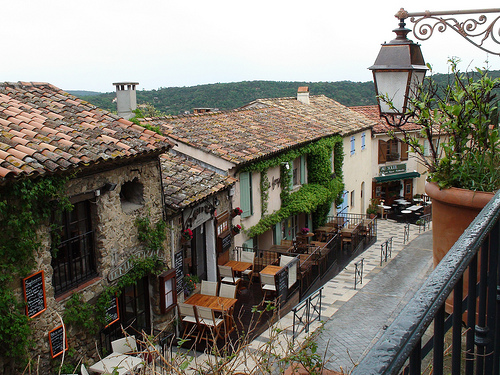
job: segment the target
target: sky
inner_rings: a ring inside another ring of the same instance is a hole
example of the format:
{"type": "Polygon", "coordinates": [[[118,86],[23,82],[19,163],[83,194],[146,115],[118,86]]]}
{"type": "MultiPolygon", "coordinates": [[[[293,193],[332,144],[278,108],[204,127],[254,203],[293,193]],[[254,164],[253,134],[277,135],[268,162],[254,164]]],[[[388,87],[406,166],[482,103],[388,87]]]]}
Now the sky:
{"type": "MultiPolygon", "coordinates": [[[[373,1],[307,0],[256,0],[252,1],[230,0],[85,0],[18,0],[3,2],[2,7],[2,56],[0,60],[0,81],[25,81],[48,82],[65,90],[115,91],[112,82],[139,82],[138,90],[149,90],[164,87],[180,87],[204,84],[262,80],[279,81],[333,82],[346,80],[359,82],[372,81],[372,74],[367,68],[373,64],[382,43],[394,39],[398,21],[393,15],[402,7],[410,12],[458,10],[499,8],[498,0],[486,0],[476,3],[460,0],[422,1],[394,0],[373,1]]],[[[447,73],[449,57],[458,56],[462,61],[461,70],[488,66],[493,70],[500,70],[500,57],[483,52],[450,29],[443,33],[435,33],[429,40],[420,42],[425,60],[433,66],[434,73],[447,73]]],[[[495,29],[499,37],[500,19],[495,29]]],[[[500,13],[488,15],[493,19],[500,13]]],[[[410,32],[409,38],[417,42],[410,32]]],[[[495,49],[500,52],[500,44],[495,49]]]]}

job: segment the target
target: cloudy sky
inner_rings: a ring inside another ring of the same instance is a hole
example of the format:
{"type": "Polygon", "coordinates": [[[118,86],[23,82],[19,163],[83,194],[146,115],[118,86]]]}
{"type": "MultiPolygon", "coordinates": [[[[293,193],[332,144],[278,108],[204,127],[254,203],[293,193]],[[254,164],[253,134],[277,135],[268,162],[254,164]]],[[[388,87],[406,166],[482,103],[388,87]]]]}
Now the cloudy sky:
{"type": "MultiPolygon", "coordinates": [[[[49,82],[66,90],[114,91],[113,82],[131,81],[140,82],[139,89],[155,89],[160,87],[187,86],[210,83],[261,80],[292,81],[368,81],[372,79],[368,66],[373,64],[381,44],[394,38],[393,30],[398,22],[394,15],[401,7],[413,12],[499,7],[498,0],[485,0],[477,3],[460,0],[422,1],[394,0],[373,1],[307,0],[255,0],[250,2],[238,0],[85,0],[16,0],[2,3],[2,57],[0,61],[0,81],[28,81],[49,82]]],[[[446,60],[452,56],[459,56],[463,62],[461,67],[484,67],[487,59],[491,69],[500,70],[500,57],[487,54],[472,46],[451,29],[443,34],[435,33],[430,40],[421,42],[424,58],[433,65],[435,72],[447,72],[446,60]]],[[[496,26],[497,38],[500,27],[500,19],[496,26]]]]}

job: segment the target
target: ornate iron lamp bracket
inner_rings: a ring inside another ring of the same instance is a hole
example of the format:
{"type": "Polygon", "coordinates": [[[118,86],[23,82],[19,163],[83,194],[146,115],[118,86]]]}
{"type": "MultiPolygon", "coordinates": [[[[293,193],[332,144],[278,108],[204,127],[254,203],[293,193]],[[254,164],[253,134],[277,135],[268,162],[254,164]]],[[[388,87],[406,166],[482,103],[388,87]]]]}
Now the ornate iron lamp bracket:
{"type": "Polygon", "coordinates": [[[488,9],[464,10],[433,12],[429,11],[410,13],[402,9],[395,15],[399,20],[409,18],[413,24],[413,34],[416,39],[423,41],[429,39],[433,34],[435,30],[441,33],[445,32],[449,28],[455,31],[472,44],[484,51],[496,55],[500,55],[500,51],[494,51],[493,48],[500,50],[500,22],[496,22],[500,19],[500,14],[495,18],[489,20],[485,14],[494,13],[500,13],[500,8],[488,9]],[[470,16],[461,22],[456,16],[464,16],[470,16]],[[477,19],[469,15],[476,15],[477,19]]]}

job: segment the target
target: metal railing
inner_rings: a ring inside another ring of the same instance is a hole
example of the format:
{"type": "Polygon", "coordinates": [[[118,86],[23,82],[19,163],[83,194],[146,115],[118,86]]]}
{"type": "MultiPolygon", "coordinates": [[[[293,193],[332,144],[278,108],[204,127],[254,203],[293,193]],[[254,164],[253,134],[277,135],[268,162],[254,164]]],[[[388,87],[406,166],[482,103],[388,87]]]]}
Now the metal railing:
{"type": "Polygon", "coordinates": [[[391,259],[392,253],[392,245],[393,237],[390,237],[390,238],[383,242],[380,246],[381,246],[380,261],[380,266],[382,266],[383,262],[387,262],[390,257],[391,259]]]}
{"type": "Polygon", "coordinates": [[[410,229],[410,223],[406,223],[404,226],[404,231],[403,244],[405,244],[409,241],[410,229]]]}
{"type": "Polygon", "coordinates": [[[315,321],[321,321],[322,292],[323,288],[321,288],[309,296],[302,302],[292,309],[293,313],[293,340],[303,332],[309,332],[309,328],[311,324],[315,321]]]}
{"type": "Polygon", "coordinates": [[[417,221],[417,225],[419,226],[419,233],[421,233],[421,231],[425,231],[428,229],[430,229],[430,224],[432,220],[432,218],[431,214],[424,214],[426,215],[422,215],[417,221]]]}
{"type": "Polygon", "coordinates": [[[412,374],[422,374],[422,361],[430,361],[433,374],[443,374],[444,362],[448,367],[445,373],[460,374],[500,374],[500,295],[498,254],[500,249],[499,239],[500,231],[500,192],[497,193],[460,237],[430,275],[419,290],[354,370],[352,374],[397,374],[401,372],[412,374]],[[445,302],[453,293],[453,304],[453,313],[446,317],[445,302]],[[433,323],[433,334],[429,340],[424,343],[424,333],[427,340],[431,323],[433,323]],[[468,295],[463,299],[465,283],[468,288],[468,295]],[[465,272],[468,272],[468,283],[464,281],[465,272]],[[445,346],[445,336],[452,341],[445,346]]]}
{"type": "Polygon", "coordinates": [[[362,284],[363,282],[363,275],[364,257],[357,262],[355,264],[355,274],[354,287],[355,291],[356,289],[357,284],[362,284]]]}

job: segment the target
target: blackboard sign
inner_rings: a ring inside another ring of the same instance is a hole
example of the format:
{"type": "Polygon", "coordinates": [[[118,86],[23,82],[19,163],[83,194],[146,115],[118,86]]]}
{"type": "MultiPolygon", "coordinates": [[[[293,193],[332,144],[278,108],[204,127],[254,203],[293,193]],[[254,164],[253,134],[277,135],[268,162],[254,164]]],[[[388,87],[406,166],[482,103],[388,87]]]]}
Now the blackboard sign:
{"type": "Polygon", "coordinates": [[[183,290],[183,279],[184,275],[183,270],[183,253],[184,252],[180,251],[176,253],[175,253],[174,257],[175,269],[176,270],[177,292],[178,294],[182,292],[183,290]]]}
{"type": "Polygon", "coordinates": [[[67,342],[63,326],[62,325],[49,332],[49,341],[52,358],[54,358],[61,354],[68,349],[67,342]]]}
{"type": "Polygon", "coordinates": [[[276,276],[277,289],[277,293],[278,297],[280,300],[282,302],[286,301],[287,296],[288,292],[288,268],[283,266],[282,270],[279,271],[276,276]]]}
{"type": "Polygon", "coordinates": [[[220,246],[219,251],[222,252],[226,251],[227,250],[231,247],[231,241],[232,237],[230,232],[224,236],[220,236],[219,238],[220,242],[220,246]]]}
{"type": "Polygon", "coordinates": [[[119,320],[119,316],[118,299],[114,296],[113,296],[110,302],[110,304],[106,311],[106,320],[107,326],[106,324],[105,328],[109,326],[119,320]]]}
{"type": "Polygon", "coordinates": [[[45,291],[44,274],[43,270],[34,274],[23,279],[23,287],[24,295],[26,303],[26,315],[31,318],[32,318],[40,314],[46,310],[46,298],[45,291]]]}

